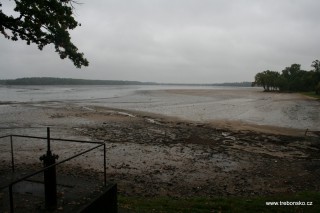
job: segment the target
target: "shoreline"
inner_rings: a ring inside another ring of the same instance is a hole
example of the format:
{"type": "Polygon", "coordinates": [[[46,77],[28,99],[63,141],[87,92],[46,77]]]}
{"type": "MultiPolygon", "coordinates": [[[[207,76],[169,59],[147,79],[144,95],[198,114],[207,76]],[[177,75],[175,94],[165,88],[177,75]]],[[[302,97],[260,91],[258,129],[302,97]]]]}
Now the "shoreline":
{"type": "MultiPolygon", "coordinates": [[[[94,103],[55,101],[22,104],[15,103],[6,105],[0,105],[2,114],[0,134],[23,134],[37,136],[46,136],[45,127],[51,127],[51,136],[55,138],[76,139],[91,141],[102,141],[106,142],[107,160],[107,179],[117,183],[120,195],[131,196],[153,197],[158,196],[181,197],[243,196],[245,197],[284,194],[292,194],[303,191],[320,191],[319,169],[320,165],[319,157],[320,147],[318,132],[309,132],[305,136],[305,129],[280,128],[276,126],[258,125],[247,122],[223,120],[198,121],[150,112],[141,112],[141,108],[136,109],[118,108],[112,104],[107,107],[94,103]]],[[[60,170],[61,174],[73,177],[89,176],[98,177],[101,173],[101,152],[94,152],[87,156],[76,160],[67,164],[60,170]]],[[[20,168],[35,165],[42,167],[38,157],[44,154],[45,144],[30,140],[21,140],[15,147],[15,162],[20,168]]],[[[53,153],[65,158],[87,147],[66,143],[53,143],[52,147],[53,153]]],[[[2,164],[8,170],[1,170],[5,176],[11,176],[8,172],[10,157],[6,150],[10,150],[10,143],[0,141],[0,157],[2,164]]],[[[157,91],[150,97],[159,97],[157,91]]]]}
{"type": "MultiPolygon", "coordinates": [[[[310,135],[313,132],[318,132],[317,128],[305,128],[301,129],[271,125],[258,124],[240,120],[218,119],[206,120],[202,121],[192,120],[175,116],[164,115],[159,113],[150,112],[109,107],[98,105],[69,104],[62,101],[31,103],[5,103],[0,106],[7,107],[20,108],[23,112],[25,108],[38,109],[38,108],[50,115],[44,119],[49,120],[56,118],[62,118],[67,117],[88,119],[93,122],[97,122],[104,119],[103,117],[98,117],[102,114],[109,116],[105,119],[110,119],[114,118],[119,119],[122,117],[128,117],[135,118],[133,117],[147,118],[158,121],[171,122],[175,122],[177,123],[182,122],[192,124],[201,124],[232,131],[250,131],[262,134],[266,133],[271,134],[291,136],[305,136],[306,130],[310,135]],[[75,113],[69,112],[75,109],[75,113]],[[63,106],[66,106],[65,110],[63,106]]],[[[23,129],[24,127],[28,128],[32,127],[32,123],[25,125],[23,120],[19,125],[9,126],[0,128],[1,129],[8,129],[17,127],[23,129]]],[[[41,126],[40,122],[33,122],[34,126],[41,126]]],[[[19,114],[24,113],[17,109],[19,114]]],[[[44,117],[38,113],[37,113],[37,116],[44,117]]],[[[48,123],[47,120],[41,123],[48,123]]],[[[80,127],[82,122],[80,121],[80,127]]]]}
{"type": "Polygon", "coordinates": [[[293,136],[302,137],[306,135],[306,133],[313,136],[312,132],[319,132],[315,129],[300,129],[270,125],[261,125],[253,123],[243,121],[222,119],[203,121],[198,121],[190,120],[174,116],[170,116],[149,112],[145,112],[133,110],[128,110],[113,108],[98,106],[90,106],[83,106],[86,107],[93,111],[90,107],[92,107],[96,109],[100,109],[110,111],[110,114],[119,115],[130,117],[137,117],[147,119],[149,119],[149,122],[157,122],[180,123],[187,123],[190,125],[202,125],[209,126],[213,128],[223,129],[227,131],[227,130],[235,132],[242,131],[254,132],[258,134],[265,134],[265,133],[269,134],[289,136],[293,136]]]}
{"type": "MultiPolygon", "coordinates": [[[[258,132],[252,126],[250,131],[247,124],[219,122],[220,126],[212,123],[194,122],[162,116],[156,116],[152,113],[142,113],[125,110],[118,110],[97,106],[76,106],[68,105],[67,108],[44,107],[36,107],[35,112],[25,111],[32,116],[47,117],[46,123],[41,123],[52,126],[52,137],[57,137],[57,135],[96,141],[105,141],[107,148],[107,168],[108,178],[118,183],[120,192],[126,195],[153,196],[182,196],[186,194],[193,196],[208,196],[212,195],[225,196],[236,196],[265,195],[281,193],[290,193],[305,190],[320,190],[320,180],[314,176],[320,163],[317,156],[320,150],[319,136],[315,135],[300,136],[292,136],[275,134],[275,130],[271,129],[272,133],[258,132]],[[238,130],[220,127],[225,125],[231,128],[233,124],[238,130]],[[63,127],[55,128],[62,123],[63,127]]],[[[17,164],[22,162],[26,164],[39,162],[38,158],[43,152],[43,145],[30,141],[25,141],[23,149],[15,151],[17,164]]],[[[80,165],[83,170],[89,169],[98,170],[101,161],[97,152],[85,158],[79,159],[67,166],[66,172],[71,173],[80,165]]],[[[81,146],[57,143],[53,148],[54,153],[65,157],[81,148],[81,146]]],[[[7,154],[0,152],[1,159],[8,158],[7,154]]],[[[39,133],[45,129],[41,128],[34,131],[39,133]]],[[[6,145],[1,144],[4,150],[6,145]]]]}
{"type": "Polygon", "coordinates": [[[178,118],[192,122],[213,123],[228,121],[230,127],[232,121],[244,123],[248,123],[248,126],[282,127],[290,129],[295,129],[319,131],[320,121],[320,102],[306,97],[300,94],[284,93],[265,93],[257,88],[214,88],[210,89],[201,87],[197,88],[179,87],[162,88],[156,87],[120,87],[90,87],[80,88],[71,86],[65,89],[54,87],[50,89],[45,87],[38,90],[18,89],[4,89],[2,96],[3,104],[0,104],[1,108],[5,110],[10,108],[10,106],[31,106],[54,107],[59,108],[65,105],[84,106],[97,106],[106,107],[111,109],[129,111],[143,113],[152,113],[157,116],[162,115],[173,119],[178,118]],[[21,99],[22,103],[13,102],[21,99]]]}

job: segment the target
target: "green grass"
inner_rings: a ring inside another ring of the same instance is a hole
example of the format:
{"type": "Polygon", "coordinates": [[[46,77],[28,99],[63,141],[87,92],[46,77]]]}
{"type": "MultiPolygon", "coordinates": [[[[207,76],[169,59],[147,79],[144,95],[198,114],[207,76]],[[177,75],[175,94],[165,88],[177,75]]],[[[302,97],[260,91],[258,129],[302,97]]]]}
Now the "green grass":
{"type": "Polygon", "coordinates": [[[302,92],[301,94],[305,95],[306,96],[318,99],[320,99],[320,95],[318,95],[314,92],[302,92]]]}
{"type": "Polygon", "coordinates": [[[139,197],[118,196],[119,202],[120,212],[139,212],[143,213],[150,212],[182,212],[180,213],[189,212],[196,213],[209,212],[207,213],[216,212],[266,212],[264,213],[273,212],[312,212],[316,213],[320,212],[320,192],[304,192],[291,195],[272,196],[247,198],[243,197],[213,198],[198,197],[190,198],[182,198],[160,197],[149,198],[139,197]],[[308,202],[313,202],[313,205],[305,206],[267,206],[266,202],[284,201],[295,202],[299,201],[307,203],[308,202]]]}

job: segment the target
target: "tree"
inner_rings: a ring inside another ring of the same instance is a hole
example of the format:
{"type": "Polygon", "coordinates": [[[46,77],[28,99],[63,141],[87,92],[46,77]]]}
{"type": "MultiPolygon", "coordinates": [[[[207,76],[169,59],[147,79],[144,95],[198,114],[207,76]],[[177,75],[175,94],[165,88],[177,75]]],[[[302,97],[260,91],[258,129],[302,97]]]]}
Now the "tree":
{"type": "Polygon", "coordinates": [[[277,86],[278,84],[279,91],[288,91],[289,89],[289,84],[287,79],[282,75],[281,74],[277,80],[276,81],[277,86]]]}
{"type": "Polygon", "coordinates": [[[258,86],[262,86],[264,89],[265,91],[266,89],[266,81],[265,76],[261,71],[259,74],[258,72],[255,76],[255,80],[254,84],[258,86]]]}
{"type": "Polygon", "coordinates": [[[267,91],[272,91],[279,90],[280,87],[279,83],[280,73],[273,71],[268,70],[260,73],[256,74],[255,79],[255,84],[259,86],[263,86],[264,90],[267,91]]]}
{"type": "Polygon", "coordinates": [[[317,94],[320,94],[320,61],[318,60],[313,61],[311,66],[314,67],[314,70],[308,71],[301,70],[301,64],[293,64],[289,67],[287,67],[283,70],[281,75],[279,72],[267,70],[256,74],[255,79],[254,85],[263,86],[265,91],[282,91],[299,92],[316,91],[317,94]]]}
{"type": "Polygon", "coordinates": [[[267,91],[274,91],[279,89],[279,85],[277,85],[279,77],[280,77],[280,73],[279,73],[275,71],[272,71],[268,70],[263,72],[265,73],[267,80],[267,91]]]}
{"type": "Polygon", "coordinates": [[[295,78],[296,76],[300,71],[300,69],[301,65],[299,64],[293,64],[289,67],[287,67],[282,71],[282,75],[286,78],[291,80],[295,78]]]}
{"type": "Polygon", "coordinates": [[[299,91],[301,86],[301,77],[303,74],[301,68],[300,70],[301,66],[300,64],[293,64],[289,67],[286,67],[282,72],[282,76],[287,80],[288,86],[288,90],[291,91],[299,91]]]}
{"type": "Polygon", "coordinates": [[[320,61],[319,60],[315,60],[314,62],[313,60],[311,67],[313,67],[315,72],[320,72],[320,61]]]}
{"type": "Polygon", "coordinates": [[[78,52],[78,49],[71,41],[70,35],[68,31],[74,29],[80,25],[73,17],[74,4],[77,3],[72,0],[51,0],[47,1],[43,0],[14,0],[15,6],[13,13],[19,15],[7,15],[2,12],[2,4],[0,1],[0,31],[4,36],[4,37],[13,41],[17,41],[19,38],[26,41],[28,45],[35,43],[41,51],[45,45],[53,44],[57,53],[59,54],[61,59],[69,58],[77,68],[81,68],[81,66],[88,66],[89,62],[84,57],[83,53],[78,52]]]}
{"type": "Polygon", "coordinates": [[[316,94],[320,94],[320,61],[318,60],[316,60],[312,62],[311,67],[312,67],[314,68],[313,72],[314,70],[314,80],[316,83],[315,82],[316,88],[315,86],[316,94]]]}

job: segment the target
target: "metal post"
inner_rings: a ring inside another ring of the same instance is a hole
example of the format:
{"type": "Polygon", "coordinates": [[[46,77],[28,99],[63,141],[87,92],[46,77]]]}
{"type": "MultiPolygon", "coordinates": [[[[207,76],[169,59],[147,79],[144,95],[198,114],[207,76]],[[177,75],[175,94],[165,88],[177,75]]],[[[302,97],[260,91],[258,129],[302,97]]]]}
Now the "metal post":
{"type": "Polygon", "coordinates": [[[51,128],[47,127],[47,152],[51,152],[50,147],[50,129],[51,128]]]}
{"type": "Polygon", "coordinates": [[[103,146],[104,154],[104,185],[106,188],[106,146],[104,142],[103,146]]]}
{"type": "Polygon", "coordinates": [[[10,135],[10,139],[11,149],[11,154],[12,168],[13,173],[15,169],[14,160],[13,145],[13,139],[12,135],[10,135]]]}
{"type": "Polygon", "coordinates": [[[9,187],[9,191],[10,205],[10,212],[13,213],[14,213],[13,197],[13,194],[12,190],[13,192],[12,188],[12,184],[10,184],[9,187]]]}
{"type": "MultiPolygon", "coordinates": [[[[56,209],[57,205],[57,196],[56,175],[56,170],[55,166],[53,166],[43,171],[45,172],[44,173],[44,177],[45,193],[45,206],[47,210],[52,210],[56,209]]],[[[56,163],[55,160],[58,159],[58,156],[53,154],[52,153],[50,149],[50,129],[48,126],[47,131],[47,153],[39,158],[43,161],[43,166],[46,167],[50,166],[56,163]]]]}

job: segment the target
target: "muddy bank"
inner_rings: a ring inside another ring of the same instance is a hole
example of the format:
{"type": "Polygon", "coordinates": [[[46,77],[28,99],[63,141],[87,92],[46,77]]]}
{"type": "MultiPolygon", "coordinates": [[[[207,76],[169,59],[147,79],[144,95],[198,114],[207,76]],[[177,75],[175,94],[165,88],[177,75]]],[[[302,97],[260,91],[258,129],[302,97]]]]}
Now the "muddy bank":
{"type": "MultiPolygon", "coordinates": [[[[92,106],[62,105],[58,102],[44,105],[33,105],[21,107],[17,105],[14,109],[10,109],[14,116],[18,110],[22,118],[20,125],[27,127],[42,127],[38,129],[14,129],[15,133],[41,133],[48,124],[52,129],[52,137],[74,138],[103,141],[107,144],[107,170],[108,180],[118,183],[120,193],[129,195],[154,196],[164,195],[175,196],[243,196],[262,195],[282,193],[291,193],[308,190],[320,191],[320,161],[319,156],[320,146],[318,132],[307,132],[306,137],[303,131],[297,136],[290,136],[270,131],[262,133],[246,127],[238,129],[239,124],[235,123],[234,128],[228,128],[212,123],[202,123],[170,118],[149,113],[144,113],[92,106]]],[[[66,165],[61,171],[65,174],[73,176],[81,176],[89,173],[94,177],[101,177],[101,152],[97,151],[66,165]]],[[[35,164],[39,165],[39,156],[43,154],[43,144],[38,144],[33,141],[25,141],[17,147],[16,153],[17,162],[24,165],[35,164]]],[[[78,146],[60,143],[53,146],[54,153],[65,157],[86,147],[78,146]]],[[[8,144],[2,143],[0,155],[3,165],[8,163],[8,144]]],[[[9,133],[12,129],[2,129],[2,133],[9,133]]],[[[287,129],[289,133],[296,130],[287,129]]],[[[6,121],[10,121],[10,117],[6,117],[6,121]]]]}
{"type": "Polygon", "coordinates": [[[85,127],[77,130],[83,135],[91,137],[97,140],[103,140],[110,145],[110,149],[107,162],[115,162],[107,167],[111,178],[119,182],[124,194],[135,195],[162,195],[183,196],[246,195],[244,196],[283,193],[290,193],[303,190],[319,190],[320,184],[318,180],[320,161],[317,154],[320,148],[319,139],[315,134],[305,136],[289,136],[274,134],[261,133],[250,130],[231,131],[230,129],[217,128],[209,124],[192,123],[183,121],[171,121],[161,118],[153,118],[149,116],[140,116],[130,114],[119,116],[119,120],[114,119],[97,126],[85,127]]]}

